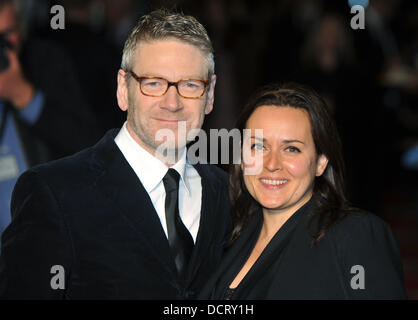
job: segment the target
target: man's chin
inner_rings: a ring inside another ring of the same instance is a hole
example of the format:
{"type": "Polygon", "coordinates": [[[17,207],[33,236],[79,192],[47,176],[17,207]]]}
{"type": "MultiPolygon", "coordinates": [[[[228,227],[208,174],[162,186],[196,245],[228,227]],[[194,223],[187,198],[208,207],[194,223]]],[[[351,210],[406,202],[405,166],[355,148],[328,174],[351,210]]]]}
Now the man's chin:
{"type": "Polygon", "coordinates": [[[181,156],[186,147],[186,143],[184,142],[178,143],[178,141],[167,141],[162,143],[161,143],[155,148],[155,152],[154,156],[160,159],[165,159],[164,163],[165,162],[173,164],[175,164],[181,156]]]}

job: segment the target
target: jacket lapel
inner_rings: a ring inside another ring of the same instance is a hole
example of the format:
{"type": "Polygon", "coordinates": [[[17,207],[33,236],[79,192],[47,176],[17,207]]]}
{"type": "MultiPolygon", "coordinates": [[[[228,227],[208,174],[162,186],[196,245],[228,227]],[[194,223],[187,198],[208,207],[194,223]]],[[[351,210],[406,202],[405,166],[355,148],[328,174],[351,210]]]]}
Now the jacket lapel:
{"type": "Polygon", "coordinates": [[[176,277],[176,271],[174,262],[172,258],[167,239],[164,232],[157,214],[149,196],[142,184],[126,160],[114,141],[114,139],[117,134],[118,130],[113,130],[108,132],[105,136],[95,147],[97,152],[92,153],[96,156],[92,161],[92,166],[99,176],[96,183],[98,189],[107,199],[111,199],[114,204],[114,210],[118,211],[121,215],[136,232],[140,242],[149,247],[149,251],[161,264],[167,268],[171,278],[176,277]]]}
{"type": "Polygon", "coordinates": [[[216,212],[213,211],[218,207],[220,193],[216,191],[220,189],[217,185],[217,180],[209,170],[203,165],[197,164],[193,166],[198,172],[201,178],[202,187],[202,191],[201,214],[198,234],[196,240],[195,246],[188,267],[188,281],[192,282],[194,278],[195,278],[202,263],[205,259],[213,242],[213,238],[211,234],[216,227],[216,212]]]}

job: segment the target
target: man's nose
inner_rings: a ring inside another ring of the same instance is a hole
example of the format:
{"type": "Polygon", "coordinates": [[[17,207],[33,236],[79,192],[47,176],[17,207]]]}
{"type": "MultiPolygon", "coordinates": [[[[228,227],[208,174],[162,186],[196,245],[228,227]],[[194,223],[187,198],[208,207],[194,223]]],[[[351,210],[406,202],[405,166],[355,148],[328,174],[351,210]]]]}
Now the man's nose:
{"type": "Polygon", "coordinates": [[[177,88],[173,85],[168,88],[168,89],[161,102],[161,108],[174,112],[183,108],[180,100],[181,98],[178,93],[177,88]]]}

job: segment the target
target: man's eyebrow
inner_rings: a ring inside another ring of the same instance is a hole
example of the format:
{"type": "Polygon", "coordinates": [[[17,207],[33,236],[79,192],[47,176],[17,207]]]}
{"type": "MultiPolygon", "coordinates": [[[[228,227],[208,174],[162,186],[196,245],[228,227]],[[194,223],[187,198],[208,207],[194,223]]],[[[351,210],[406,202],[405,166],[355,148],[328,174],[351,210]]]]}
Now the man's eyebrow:
{"type": "MultiPolygon", "coordinates": [[[[169,81],[165,76],[158,72],[153,73],[151,72],[141,72],[137,74],[141,77],[150,77],[161,78],[165,79],[169,81]]],[[[191,75],[193,76],[181,77],[177,80],[194,79],[198,79],[196,80],[203,79],[205,78],[200,76],[195,75],[191,75]]],[[[210,79],[209,80],[210,82],[210,79]]]]}

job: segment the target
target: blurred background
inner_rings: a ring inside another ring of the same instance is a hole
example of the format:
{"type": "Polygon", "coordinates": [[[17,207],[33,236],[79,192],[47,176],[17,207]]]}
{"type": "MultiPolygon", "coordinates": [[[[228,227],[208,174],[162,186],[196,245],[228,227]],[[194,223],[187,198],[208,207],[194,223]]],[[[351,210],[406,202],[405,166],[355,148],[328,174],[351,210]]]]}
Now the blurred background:
{"type": "MultiPolygon", "coordinates": [[[[93,119],[97,137],[103,135],[108,129],[121,126],[125,117],[116,104],[116,74],[119,67],[124,41],[140,16],[156,8],[165,7],[174,8],[197,17],[207,28],[214,45],[217,80],[214,111],[205,120],[205,128],[233,128],[235,120],[250,94],[259,86],[272,82],[295,81],[310,85],[327,100],[332,110],[343,141],[349,197],[354,205],[372,211],[389,223],[397,238],[403,259],[407,291],[410,299],[418,299],[418,53],[418,0],[325,1],[317,0],[229,0],[176,1],[92,0],[22,0],[16,2],[24,41],[39,39],[57,47],[71,66],[84,107],[93,119]],[[53,30],[50,25],[51,17],[50,8],[57,3],[65,8],[65,30],[53,30]],[[365,29],[352,29],[350,23],[356,13],[350,13],[350,6],[361,4],[365,9],[365,29]]],[[[57,88],[63,85],[59,82],[54,82],[57,88]]],[[[71,152],[54,153],[61,156],[71,152]]]]}

